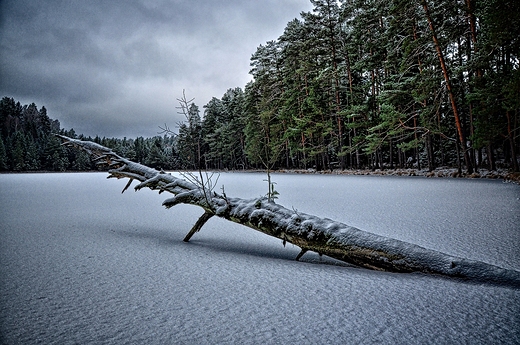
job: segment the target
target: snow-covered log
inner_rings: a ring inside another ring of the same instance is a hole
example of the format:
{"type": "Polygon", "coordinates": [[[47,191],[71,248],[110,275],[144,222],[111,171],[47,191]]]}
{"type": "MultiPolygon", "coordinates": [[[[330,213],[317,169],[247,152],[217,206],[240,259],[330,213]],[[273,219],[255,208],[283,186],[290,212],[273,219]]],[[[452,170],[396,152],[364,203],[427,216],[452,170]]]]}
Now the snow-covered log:
{"type": "Polygon", "coordinates": [[[135,179],[140,182],[134,187],[136,191],[146,187],[160,192],[168,192],[175,195],[164,201],[163,205],[168,208],[181,204],[189,204],[198,206],[204,209],[204,213],[184,239],[187,242],[214,215],[251,228],[293,244],[303,249],[296,259],[299,259],[306,251],[313,251],[354,265],[376,270],[396,272],[421,272],[469,279],[475,281],[509,285],[520,289],[520,272],[502,268],[481,262],[452,256],[405,242],[373,234],[336,221],[298,212],[262,198],[245,199],[228,197],[224,194],[219,194],[205,188],[203,183],[194,183],[131,161],[118,155],[108,148],[92,142],[78,140],[59,135],[64,145],[80,149],[88,153],[97,164],[108,166],[109,178],[128,178],[130,182],[124,187],[123,193],[135,179]]]}

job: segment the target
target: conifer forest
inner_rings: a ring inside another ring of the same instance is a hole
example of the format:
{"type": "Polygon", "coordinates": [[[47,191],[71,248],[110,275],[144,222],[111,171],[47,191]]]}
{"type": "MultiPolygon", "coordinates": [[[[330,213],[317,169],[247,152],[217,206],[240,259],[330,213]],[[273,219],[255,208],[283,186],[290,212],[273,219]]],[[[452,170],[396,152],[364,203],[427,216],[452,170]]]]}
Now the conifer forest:
{"type": "Polygon", "coordinates": [[[111,148],[119,155],[155,168],[170,169],[312,169],[321,170],[342,169],[391,169],[409,167],[430,171],[440,167],[456,168],[470,174],[481,169],[519,171],[520,138],[520,2],[516,0],[455,0],[443,1],[421,0],[311,0],[314,9],[289,22],[281,36],[258,47],[250,58],[252,80],[245,86],[232,87],[220,98],[214,97],[201,108],[183,94],[178,100],[186,121],[164,127],[161,134],[152,138],[93,138],[60,128],[59,120],[52,120],[43,106],[39,109],[35,104],[24,105],[7,96],[0,100],[0,171],[50,170],[54,171],[95,169],[86,154],[63,147],[53,133],[94,141],[111,148]]]}

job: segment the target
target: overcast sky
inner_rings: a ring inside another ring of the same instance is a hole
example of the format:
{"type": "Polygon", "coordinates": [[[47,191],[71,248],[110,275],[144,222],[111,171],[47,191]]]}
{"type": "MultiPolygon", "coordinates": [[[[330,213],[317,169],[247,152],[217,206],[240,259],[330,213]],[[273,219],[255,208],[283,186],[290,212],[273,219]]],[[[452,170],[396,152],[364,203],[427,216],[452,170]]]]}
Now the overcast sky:
{"type": "Polygon", "coordinates": [[[250,58],[259,45],[279,37],[290,20],[300,17],[300,12],[312,10],[312,4],[307,0],[133,0],[118,1],[104,0],[69,1],[0,0],[0,97],[9,96],[24,104],[35,102],[39,108],[45,105],[51,118],[60,120],[62,127],[90,136],[124,137],[153,136],[159,131],[158,127],[166,124],[173,128],[183,117],[177,113],[178,100],[185,88],[187,98],[194,98],[203,115],[203,107],[213,97],[221,98],[228,88],[243,87],[250,79],[250,58]]]}

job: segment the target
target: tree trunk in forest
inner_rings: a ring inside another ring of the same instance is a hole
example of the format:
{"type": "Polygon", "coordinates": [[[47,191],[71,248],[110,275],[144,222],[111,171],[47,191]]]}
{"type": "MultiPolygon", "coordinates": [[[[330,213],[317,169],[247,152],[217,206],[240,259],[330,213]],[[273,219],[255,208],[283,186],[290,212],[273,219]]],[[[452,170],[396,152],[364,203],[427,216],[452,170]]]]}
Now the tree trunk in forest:
{"type": "Polygon", "coordinates": [[[434,170],[435,169],[434,158],[434,153],[432,139],[431,133],[428,132],[426,136],[426,145],[428,161],[428,169],[430,172],[434,170]]]}
{"type": "Polygon", "coordinates": [[[487,153],[488,166],[491,171],[496,171],[496,164],[493,147],[492,144],[488,144],[486,147],[487,153]]]}
{"type": "Polygon", "coordinates": [[[507,111],[506,114],[508,126],[508,140],[510,144],[511,156],[511,169],[515,172],[516,172],[520,171],[519,166],[517,159],[514,131],[511,121],[511,111],[507,111]]]}
{"type": "Polygon", "coordinates": [[[389,161],[390,169],[394,169],[394,165],[393,148],[393,141],[390,137],[389,142],[389,161]]]}
{"type": "Polygon", "coordinates": [[[471,279],[475,281],[512,286],[520,289],[520,272],[501,268],[481,262],[455,257],[415,245],[366,232],[339,222],[298,212],[269,201],[264,197],[251,199],[230,198],[224,194],[220,195],[206,187],[212,184],[202,180],[194,183],[131,161],[118,155],[108,148],[92,142],[73,139],[59,135],[64,145],[85,151],[99,165],[108,167],[109,178],[130,178],[123,192],[136,180],[140,182],[134,189],[138,190],[145,188],[171,193],[175,196],[166,200],[162,203],[167,209],[179,204],[197,205],[205,212],[183,240],[187,241],[214,215],[259,231],[295,245],[302,249],[297,260],[307,251],[313,251],[352,264],[370,269],[397,272],[419,272],[471,279]]]}
{"type": "MultiPolygon", "coordinates": [[[[466,0],[466,11],[468,19],[468,23],[470,36],[471,40],[468,40],[469,49],[468,58],[469,62],[472,58],[471,53],[475,57],[479,51],[477,43],[477,28],[475,12],[475,0],[466,0]]],[[[475,108],[470,100],[469,105],[470,127],[470,136],[473,137],[475,128],[475,124],[476,118],[473,109],[475,108]]],[[[482,67],[477,67],[474,72],[477,79],[481,78],[483,74],[482,67]]],[[[472,161],[475,166],[475,171],[479,172],[478,171],[478,164],[476,163],[477,155],[473,149],[472,154],[472,161]]],[[[473,92],[473,88],[472,83],[468,83],[469,91],[470,93],[473,92]]],[[[481,156],[481,150],[479,150],[478,155],[481,156]]],[[[479,163],[481,163],[481,159],[479,159],[479,163]]]]}
{"type": "Polygon", "coordinates": [[[446,164],[446,159],[445,150],[443,149],[444,143],[444,139],[440,135],[438,140],[439,140],[440,154],[440,164],[441,166],[445,166],[446,164]]]}
{"type": "MultiPolygon", "coordinates": [[[[358,145],[356,145],[355,150],[355,154],[354,167],[357,169],[361,168],[360,167],[360,151],[358,145]]],[[[356,137],[357,135],[356,127],[354,125],[353,127],[353,137],[356,137]]],[[[352,120],[353,123],[355,123],[355,117],[353,117],[352,120]]],[[[351,146],[352,148],[352,143],[351,146]]]]}
{"type": "Polygon", "coordinates": [[[458,174],[461,175],[462,175],[462,167],[460,157],[460,147],[459,142],[457,139],[455,142],[456,150],[457,160],[458,174]]]}
{"type": "Polygon", "coordinates": [[[417,169],[420,170],[421,170],[420,158],[420,154],[418,145],[419,145],[418,141],[417,124],[417,114],[416,114],[413,119],[414,121],[414,128],[415,146],[415,156],[417,163],[417,169]]]}
{"type": "Polygon", "coordinates": [[[459,113],[449,75],[442,50],[439,42],[437,36],[435,28],[430,14],[428,5],[426,0],[422,0],[422,3],[432,36],[437,54],[441,67],[452,109],[454,115],[455,123],[457,131],[461,145],[468,173],[473,173],[473,168],[469,156],[466,141],[465,135],[462,127],[462,123],[460,119],[459,113]]]}

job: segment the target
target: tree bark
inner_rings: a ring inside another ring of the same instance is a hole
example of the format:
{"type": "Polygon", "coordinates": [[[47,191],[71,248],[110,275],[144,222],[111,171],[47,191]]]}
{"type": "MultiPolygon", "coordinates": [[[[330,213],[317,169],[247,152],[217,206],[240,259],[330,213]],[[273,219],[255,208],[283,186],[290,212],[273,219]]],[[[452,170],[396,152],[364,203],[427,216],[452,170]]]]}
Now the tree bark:
{"type": "Polygon", "coordinates": [[[203,215],[199,218],[188,234],[187,234],[183,240],[184,242],[188,242],[191,238],[196,232],[200,231],[203,226],[209,219],[213,217],[214,214],[211,212],[206,210],[203,215]]]}
{"type": "MultiPolygon", "coordinates": [[[[179,204],[189,204],[201,207],[205,212],[188,234],[184,240],[189,240],[211,217],[217,216],[259,231],[295,245],[302,249],[297,260],[307,251],[313,251],[355,265],[376,270],[398,272],[419,272],[465,278],[478,281],[511,286],[520,289],[520,272],[501,268],[481,262],[455,257],[412,244],[366,232],[342,223],[290,210],[273,202],[269,202],[265,197],[250,199],[231,198],[211,191],[204,187],[204,180],[199,185],[131,161],[118,155],[108,148],[92,142],[73,139],[59,135],[66,146],[73,147],[87,152],[98,165],[108,167],[109,178],[127,178],[141,182],[133,188],[137,191],[144,188],[170,193],[175,196],[166,200],[162,203],[167,209],[179,204]]],[[[127,189],[131,182],[124,187],[127,189]]]]}
{"type": "Polygon", "coordinates": [[[449,74],[441,47],[437,37],[437,34],[430,13],[428,5],[426,0],[422,0],[422,3],[432,36],[434,44],[441,67],[446,85],[446,87],[452,108],[456,127],[463,153],[468,173],[473,173],[473,169],[469,155],[464,132],[462,126],[456,101],[449,74]]]}
{"type": "Polygon", "coordinates": [[[512,168],[513,172],[517,172],[520,171],[519,165],[517,159],[516,146],[514,138],[515,138],[514,134],[514,130],[512,125],[511,116],[511,111],[507,110],[506,113],[508,128],[508,140],[510,144],[511,156],[511,170],[512,168]]]}

